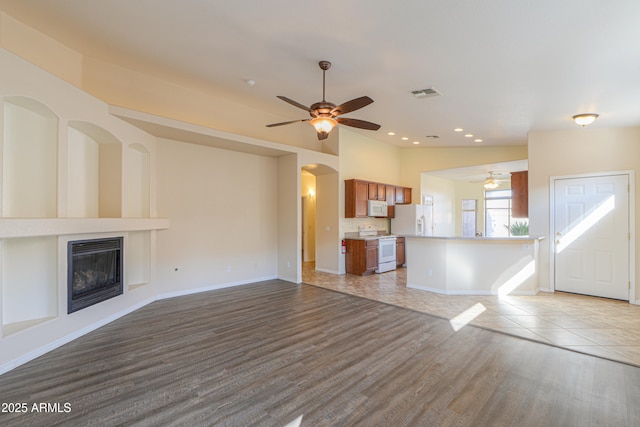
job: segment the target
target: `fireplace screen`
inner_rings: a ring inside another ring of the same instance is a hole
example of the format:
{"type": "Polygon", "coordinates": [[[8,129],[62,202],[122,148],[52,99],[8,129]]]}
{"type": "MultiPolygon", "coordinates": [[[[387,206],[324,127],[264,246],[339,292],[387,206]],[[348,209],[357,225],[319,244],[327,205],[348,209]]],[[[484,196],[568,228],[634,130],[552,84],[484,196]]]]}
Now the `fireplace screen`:
{"type": "Polygon", "coordinates": [[[122,273],[123,253],[122,246],[123,238],[116,238],[74,241],[68,243],[68,314],[108,299],[123,293],[122,273]]]}

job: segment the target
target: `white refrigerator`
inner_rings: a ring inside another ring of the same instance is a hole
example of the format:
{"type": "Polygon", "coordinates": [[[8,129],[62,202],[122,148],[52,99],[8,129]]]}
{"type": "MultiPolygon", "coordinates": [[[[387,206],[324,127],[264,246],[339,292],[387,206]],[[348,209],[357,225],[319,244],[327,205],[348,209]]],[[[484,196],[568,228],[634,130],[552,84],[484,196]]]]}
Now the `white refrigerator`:
{"type": "Polygon", "coordinates": [[[391,234],[408,235],[431,236],[433,232],[433,208],[432,204],[426,205],[410,204],[408,205],[395,205],[395,211],[394,218],[391,219],[391,234]]]}

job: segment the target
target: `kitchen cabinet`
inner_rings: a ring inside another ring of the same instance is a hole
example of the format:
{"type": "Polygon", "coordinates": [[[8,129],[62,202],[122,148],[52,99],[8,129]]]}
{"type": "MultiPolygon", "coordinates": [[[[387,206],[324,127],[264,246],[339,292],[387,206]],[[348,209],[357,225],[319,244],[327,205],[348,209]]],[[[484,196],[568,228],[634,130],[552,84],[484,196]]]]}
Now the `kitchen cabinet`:
{"type": "Polygon", "coordinates": [[[403,237],[398,237],[396,240],[396,263],[398,267],[403,265],[406,263],[405,250],[405,238],[403,237]]]}
{"type": "Polygon", "coordinates": [[[519,172],[511,172],[512,207],[512,218],[528,218],[528,171],[521,171],[519,172]]]}
{"type": "Polygon", "coordinates": [[[369,183],[366,181],[352,179],[350,180],[345,180],[345,218],[362,218],[368,216],[368,205],[369,183]]]}
{"type": "Polygon", "coordinates": [[[410,188],[404,187],[400,187],[396,186],[395,191],[395,203],[398,204],[411,204],[412,200],[411,193],[412,189],[410,188]]]}
{"type": "Polygon", "coordinates": [[[386,200],[386,188],[385,184],[382,184],[371,182],[368,185],[368,200],[379,200],[383,201],[386,200]]]}
{"type": "Polygon", "coordinates": [[[388,208],[387,218],[394,218],[394,206],[397,204],[411,204],[411,188],[397,186],[389,184],[380,183],[356,179],[345,180],[345,218],[361,218],[368,217],[368,201],[373,200],[386,201],[388,208]]]}
{"type": "Polygon", "coordinates": [[[387,205],[388,218],[394,218],[395,216],[395,188],[397,187],[390,185],[386,185],[385,188],[385,193],[387,205]]]}
{"type": "Polygon", "coordinates": [[[350,274],[365,275],[374,273],[378,266],[378,245],[379,243],[377,239],[362,240],[360,239],[346,239],[346,251],[345,262],[346,272],[350,274]]]}

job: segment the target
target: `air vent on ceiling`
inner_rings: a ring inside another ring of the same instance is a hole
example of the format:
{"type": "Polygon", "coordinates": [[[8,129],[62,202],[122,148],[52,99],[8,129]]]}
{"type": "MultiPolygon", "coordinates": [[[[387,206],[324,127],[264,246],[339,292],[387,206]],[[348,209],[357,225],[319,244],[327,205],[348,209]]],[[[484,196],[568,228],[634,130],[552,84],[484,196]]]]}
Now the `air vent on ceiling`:
{"type": "Polygon", "coordinates": [[[432,87],[430,87],[430,88],[418,90],[411,91],[411,92],[414,96],[415,97],[420,99],[430,97],[442,96],[442,95],[439,91],[432,87]]]}

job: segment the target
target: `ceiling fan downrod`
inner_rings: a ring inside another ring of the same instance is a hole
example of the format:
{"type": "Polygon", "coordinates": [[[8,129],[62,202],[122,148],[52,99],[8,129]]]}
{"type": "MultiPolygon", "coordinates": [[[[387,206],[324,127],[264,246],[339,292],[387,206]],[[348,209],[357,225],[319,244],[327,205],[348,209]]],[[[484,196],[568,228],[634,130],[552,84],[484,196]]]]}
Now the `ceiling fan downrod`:
{"type": "Polygon", "coordinates": [[[327,70],[331,67],[331,63],[329,61],[323,60],[319,62],[319,66],[323,71],[323,84],[322,103],[326,102],[325,91],[325,81],[326,83],[325,74],[326,70],[327,70]]]}

